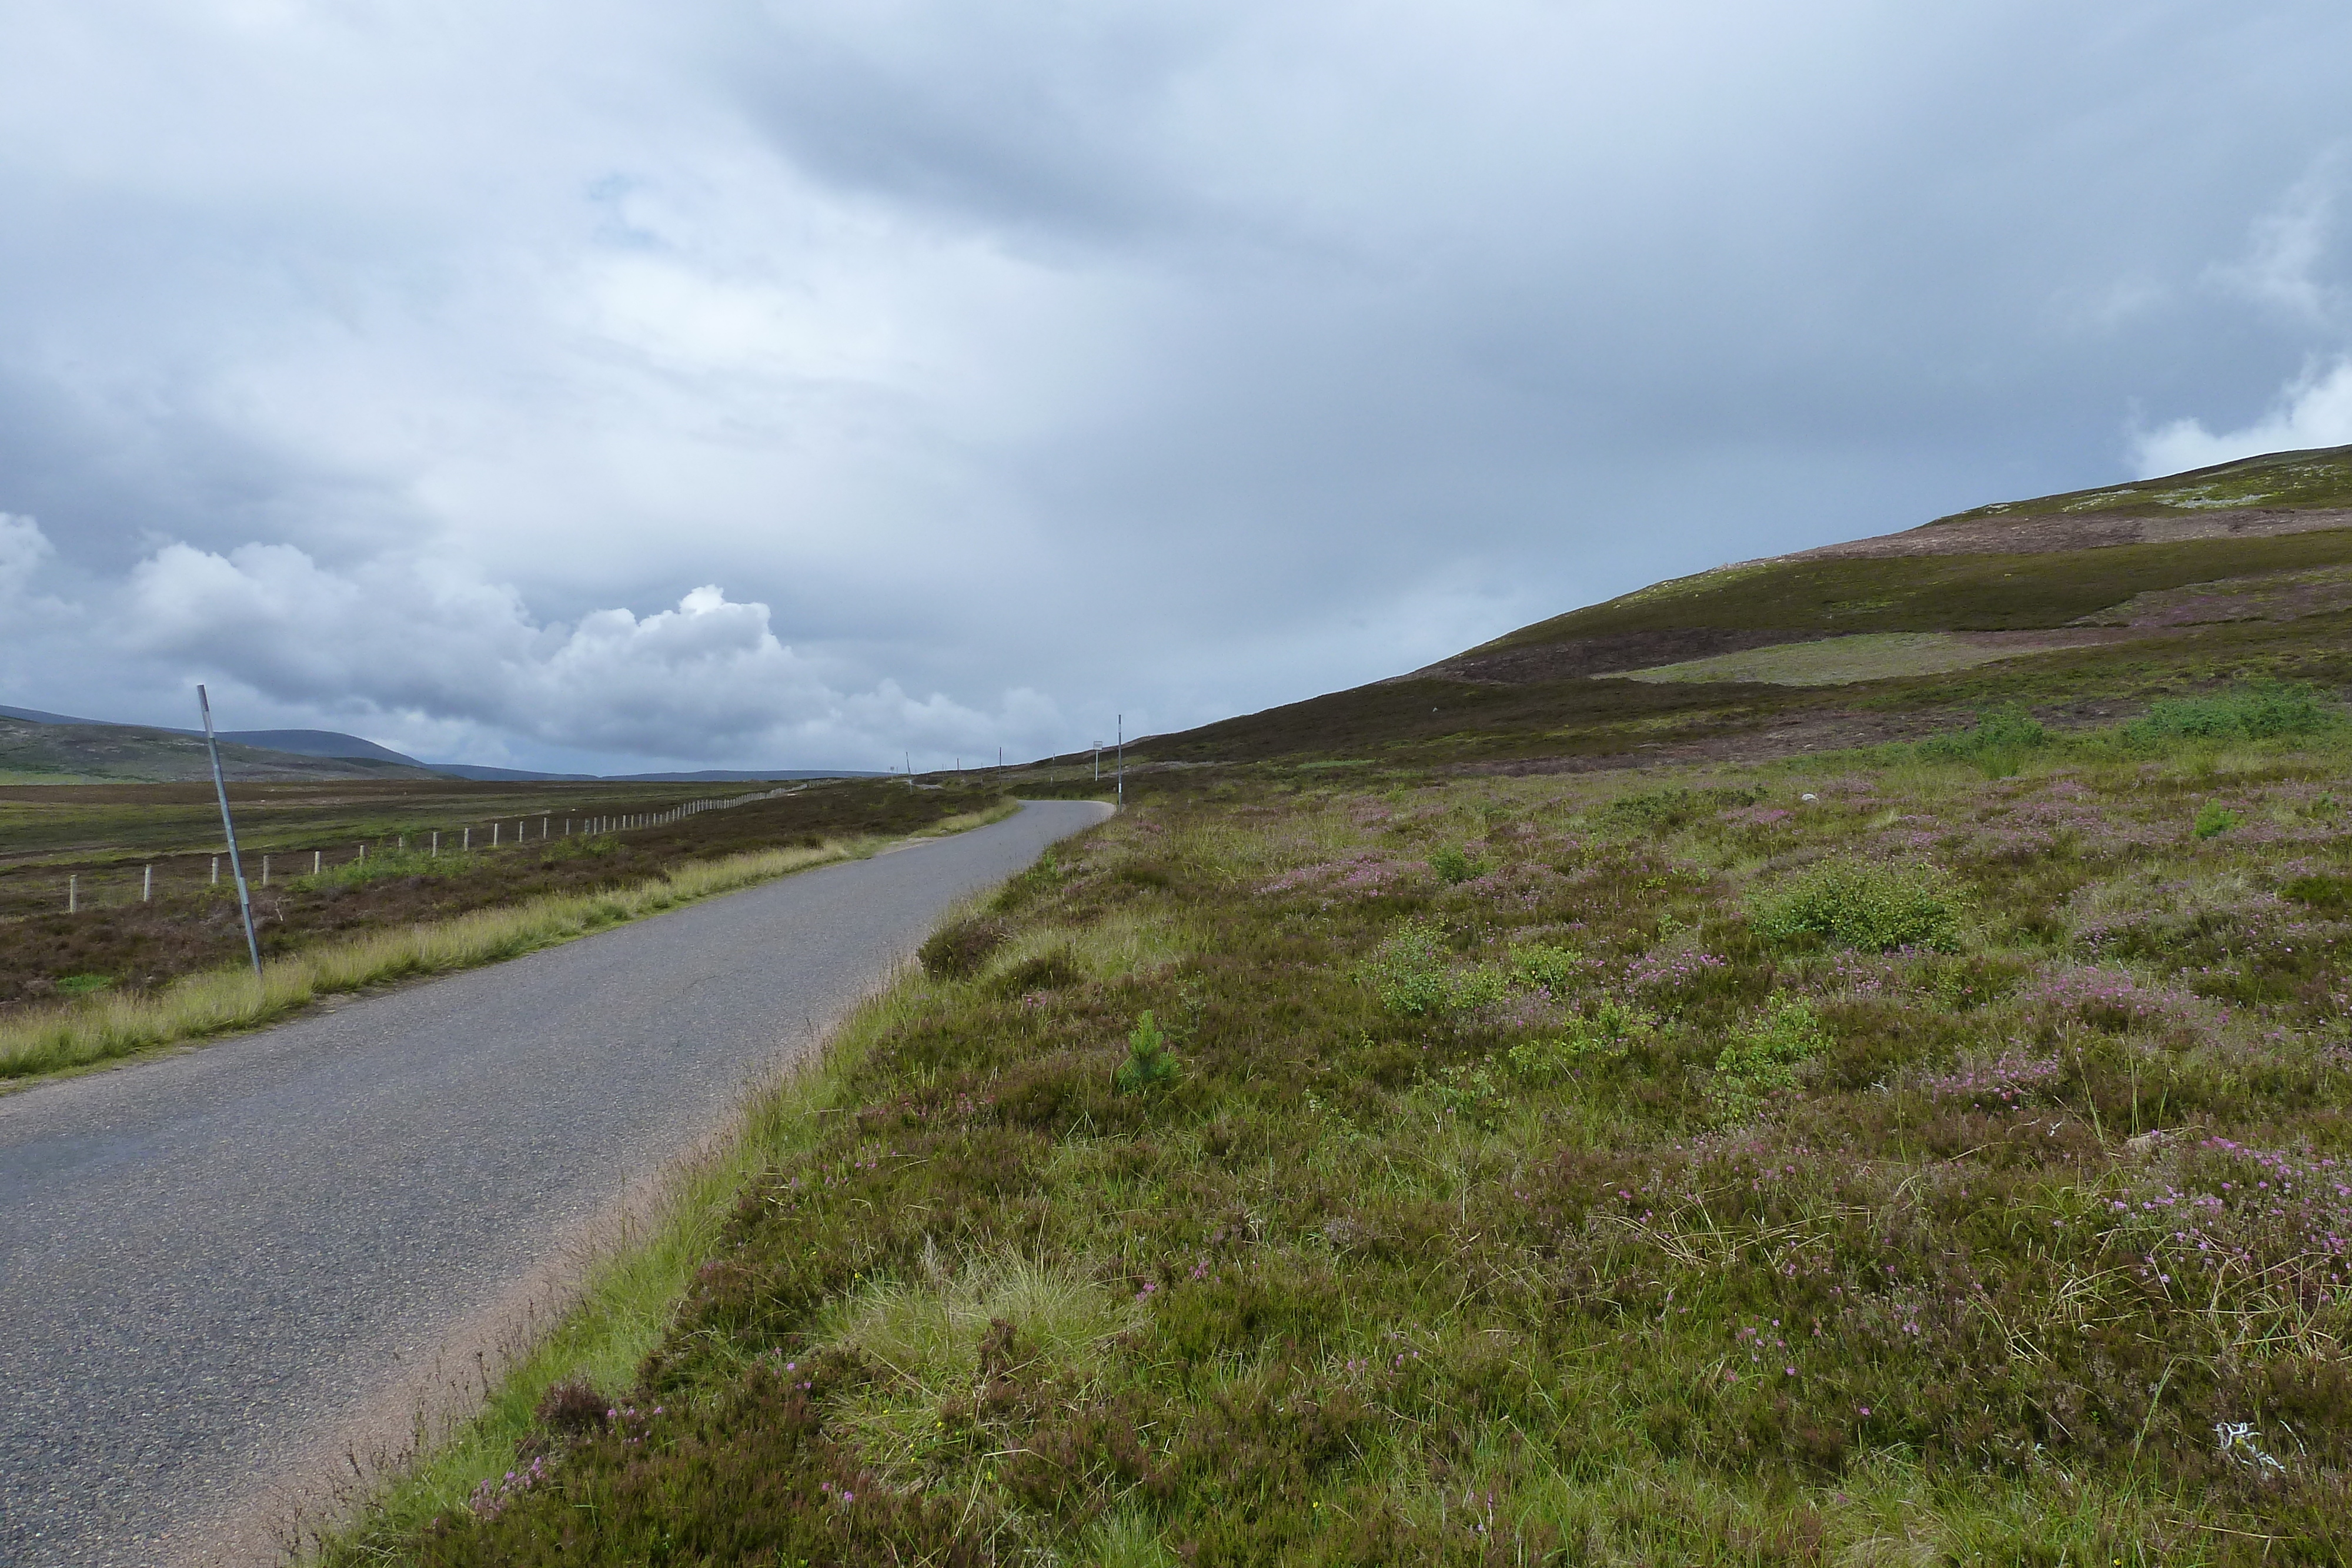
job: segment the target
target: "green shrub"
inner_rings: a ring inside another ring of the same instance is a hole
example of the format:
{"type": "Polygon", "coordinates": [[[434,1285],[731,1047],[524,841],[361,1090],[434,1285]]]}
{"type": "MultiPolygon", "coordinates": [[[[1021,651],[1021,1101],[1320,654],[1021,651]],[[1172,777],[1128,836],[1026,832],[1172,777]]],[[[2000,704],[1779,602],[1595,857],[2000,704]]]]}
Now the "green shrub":
{"type": "Polygon", "coordinates": [[[1152,1010],[1146,1009],[1128,1037],[1130,1055],[1114,1072],[1114,1087],[1122,1093],[1139,1093],[1175,1081],[1181,1071],[1178,1061],[1167,1051],[1164,1034],[1157,1027],[1152,1010]]]}
{"type": "Polygon", "coordinates": [[[2223,807],[2218,802],[2210,800],[2201,805],[2194,820],[2193,833],[2198,840],[2210,839],[2241,826],[2242,820],[2239,814],[2223,807]]]}
{"type": "Polygon", "coordinates": [[[1555,1082],[1582,1065],[1602,1065],[1620,1061],[1655,1032],[1659,1021],[1653,1013],[1604,998],[1591,1014],[1572,1019],[1562,1037],[1528,1041],[1512,1048],[1507,1056],[1512,1069],[1521,1079],[1538,1083],[1555,1082]]]}
{"type": "Polygon", "coordinates": [[[2246,680],[2223,692],[2198,697],[2158,700],[2143,716],[2126,723],[2122,732],[2128,742],[2142,748],[2156,748],[2181,740],[2258,739],[2314,733],[2327,726],[2334,717],[2316,689],[2307,683],[2284,683],[2273,680],[2246,680]]]}
{"type": "Polygon", "coordinates": [[[1963,731],[1930,737],[1917,743],[1914,753],[1924,760],[1972,762],[1991,778],[2010,777],[2018,771],[2026,754],[2049,744],[2052,737],[2044,727],[2022,705],[2010,704],[1979,711],[1974,727],[1963,731]]]}
{"type": "Polygon", "coordinates": [[[1832,1044],[1809,1004],[1782,993],[1769,998],[1763,1012],[1734,1034],[1720,1051],[1709,1095],[1726,1114],[1743,1115],[1751,1112],[1768,1093],[1795,1087],[1797,1066],[1828,1051],[1832,1044]]]}
{"type": "Polygon", "coordinates": [[[1511,948],[1512,976],[1522,985],[1538,988],[1558,994],[1572,984],[1583,962],[1583,955],[1573,948],[1546,944],[1530,944],[1511,948]]]}
{"type": "Polygon", "coordinates": [[[1488,1131],[1494,1130],[1512,1105],[1507,1085],[1499,1079],[1490,1060],[1444,1067],[1423,1080],[1422,1089],[1441,1112],[1488,1131]]]}
{"type": "Polygon", "coordinates": [[[1436,850],[1429,858],[1431,868],[1448,884],[1458,884],[1487,874],[1492,868],[1490,861],[1471,856],[1465,849],[1448,846],[1436,850]]]}
{"type": "Polygon", "coordinates": [[[1853,859],[1834,859],[1812,866],[1754,905],[1756,928],[1769,940],[1787,942],[1812,936],[1871,952],[1906,946],[1952,952],[1958,946],[1958,915],[1966,902],[1943,873],[1927,867],[1905,867],[1853,859]]]}
{"type": "Polygon", "coordinates": [[[1411,917],[1392,929],[1359,972],[1373,987],[1386,1009],[1410,1017],[1477,1007],[1501,998],[1508,988],[1507,977],[1489,968],[1454,969],[1444,933],[1433,921],[1411,917]]]}
{"type": "Polygon", "coordinates": [[[1598,813],[1603,822],[1661,834],[1687,825],[1714,811],[1751,805],[1762,798],[1763,790],[1754,787],[1719,788],[1696,790],[1679,786],[1628,795],[1612,802],[1598,813]]]}

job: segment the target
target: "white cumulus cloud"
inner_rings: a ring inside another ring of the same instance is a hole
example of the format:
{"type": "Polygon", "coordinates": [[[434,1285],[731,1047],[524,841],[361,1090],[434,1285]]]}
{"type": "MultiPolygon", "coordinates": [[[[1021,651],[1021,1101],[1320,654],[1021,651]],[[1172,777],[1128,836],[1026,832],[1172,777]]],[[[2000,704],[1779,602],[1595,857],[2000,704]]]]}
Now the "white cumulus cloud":
{"type": "Polygon", "coordinates": [[[1016,687],[991,712],[935,694],[918,699],[891,680],[848,690],[828,661],[803,656],[775,636],[767,603],[731,601],[719,585],[696,587],[672,608],[641,615],[625,607],[593,610],[570,623],[538,621],[519,593],[423,559],[383,559],[336,571],[291,545],[247,544],[221,554],[174,542],[139,561],[121,588],[121,645],[151,661],[233,678],[274,703],[427,723],[455,719],[569,750],[718,763],[824,763],[908,747],[978,758],[1000,743],[1018,752],[1047,747],[1066,726],[1051,700],[1016,687]]]}
{"type": "Polygon", "coordinates": [[[2244,428],[2214,433],[2195,418],[2184,418],[2134,437],[2136,465],[2140,476],[2154,476],[2211,465],[2264,453],[2352,444],[2352,358],[2347,358],[2324,372],[2314,367],[2283,390],[2271,412],[2244,428]]]}

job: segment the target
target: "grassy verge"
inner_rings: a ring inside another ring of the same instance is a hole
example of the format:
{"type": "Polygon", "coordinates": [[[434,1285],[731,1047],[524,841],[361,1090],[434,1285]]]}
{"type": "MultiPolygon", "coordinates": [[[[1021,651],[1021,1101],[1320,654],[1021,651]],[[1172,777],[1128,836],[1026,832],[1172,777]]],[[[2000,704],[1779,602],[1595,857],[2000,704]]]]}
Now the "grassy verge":
{"type": "Polygon", "coordinates": [[[2351,830],[2341,736],[2231,737],[2210,712],[2179,713],[2169,730],[2080,758],[1996,728],[1979,748],[2019,755],[1989,770],[1968,746],[1664,776],[1463,781],[1264,780],[1151,801],[1053,854],[948,934],[830,1066],[824,1088],[746,1140],[730,1208],[664,1275],[683,1287],[609,1354],[542,1367],[604,1391],[586,1420],[526,1381],[422,1501],[378,1516],[325,1552],[331,1563],[1055,1562],[1229,1563],[2326,1563],[2352,1553],[2352,1242],[2351,830]]]}
{"type": "Polygon", "coordinates": [[[350,1562],[374,1562],[397,1553],[399,1542],[452,1518],[468,1515],[486,1482],[495,1489],[540,1427],[537,1412],[551,1387],[567,1383],[621,1388],[668,1329],[677,1301],[719,1243],[738,1194],[761,1169],[805,1152],[822,1137],[822,1116],[843,1109],[845,1082],[874,1041],[903,1022],[908,991],[899,987],[864,1005],[828,1040],[825,1055],[758,1093],[733,1127],[704,1157],[676,1171],[639,1237],[594,1265],[578,1301],[551,1332],[500,1376],[482,1409],[445,1442],[421,1453],[377,1495],[361,1528],[310,1545],[320,1552],[350,1562]]]}
{"type": "MultiPolygon", "coordinates": [[[[258,979],[247,968],[217,969],[186,976],[149,995],[93,996],[45,1011],[0,1020],[0,1080],[23,1080],[116,1060],[155,1048],[267,1023],[320,998],[374,985],[497,962],[698,900],[819,865],[872,854],[898,840],[859,838],[818,845],[759,851],[676,866],[666,874],[625,887],[583,894],[554,895],[334,943],[266,962],[258,979]]],[[[991,810],[946,820],[925,831],[950,832],[1000,820],[1019,808],[1010,802],[991,810]]]]}

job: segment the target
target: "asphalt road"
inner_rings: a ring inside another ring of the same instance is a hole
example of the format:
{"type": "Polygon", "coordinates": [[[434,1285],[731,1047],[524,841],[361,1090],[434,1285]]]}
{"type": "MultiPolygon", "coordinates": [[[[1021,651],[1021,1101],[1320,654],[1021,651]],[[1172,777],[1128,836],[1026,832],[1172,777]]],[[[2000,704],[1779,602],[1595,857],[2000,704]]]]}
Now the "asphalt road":
{"type": "Polygon", "coordinates": [[[979,831],[776,881],[500,965],[366,999],[221,1044],[0,1098],[0,1563],[147,1565],[178,1556],[191,1538],[265,1490],[322,1417],[362,1407],[550,1260],[550,1249],[722,1122],[750,1084],[876,988],[952,902],[1023,869],[1049,843],[1108,814],[1093,802],[1043,802],[979,831]]]}

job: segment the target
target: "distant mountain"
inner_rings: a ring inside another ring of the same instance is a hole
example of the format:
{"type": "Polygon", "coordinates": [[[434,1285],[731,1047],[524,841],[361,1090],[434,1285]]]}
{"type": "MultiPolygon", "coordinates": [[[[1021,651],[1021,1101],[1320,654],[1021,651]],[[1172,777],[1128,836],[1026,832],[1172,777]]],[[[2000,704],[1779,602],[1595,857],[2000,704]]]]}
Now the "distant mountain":
{"type": "Polygon", "coordinates": [[[789,769],[749,770],[708,769],[696,771],[671,771],[605,776],[606,781],[624,782],[742,782],[787,781],[886,777],[887,773],[871,770],[820,769],[789,769]]]}
{"type": "Polygon", "coordinates": [[[569,773],[557,773],[448,762],[432,762],[424,765],[441,774],[465,779],[481,781],[595,781],[597,776],[569,773]]]}
{"type": "MultiPolygon", "coordinates": [[[[267,729],[216,732],[220,742],[299,756],[335,758],[362,758],[412,768],[432,768],[436,767],[361,737],[342,733],[313,729],[267,729]]],[[[170,727],[137,727],[0,705],[0,716],[40,725],[146,728],[167,734],[201,737],[202,730],[170,727]]]]}
{"type": "Polygon", "coordinates": [[[104,722],[0,705],[0,717],[8,717],[37,724],[52,725],[86,725],[104,722]]]}
{"type": "MultiPolygon", "coordinates": [[[[612,776],[509,768],[483,765],[423,761],[353,735],[314,729],[219,731],[223,747],[361,764],[344,772],[243,758],[231,777],[404,777],[430,774],[479,781],[749,782],[883,777],[881,772],[841,769],[802,769],[666,771],[612,776]]],[[[80,773],[67,754],[81,749],[53,735],[39,742],[0,737],[0,771],[80,773]],[[36,755],[49,760],[36,766],[36,755]]],[[[201,737],[201,730],[126,725],[0,705],[0,718],[37,726],[95,730],[131,730],[143,735],[201,737]]],[[[97,739],[105,772],[89,776],[131,778],[135,774],[118,770],[139,766],[120,737],[97,739]]],[[[157,778],[181,778],[187,763],[173,754],[157,759],[171,771],[157,778]]]]}
{"type": "MultiPolygon", "coordinates": [[[[65,716],[21,716],[40,710],[0,709],[0,774],[15,775],[17,782],[47,779],[159,782],[199,781],[209,777],[210,762],[201,734],[165,728],[73,720],[65,716]]],[[[237,781],[375,779],[429,779],[437,776],[414,762],[374,757],[324,756],[253,746],[225,735],[220,747],[224,773],[237,781]]]]}
{"type": "Polygon", "coordinates": [[[427,763],[362,738],[342,733],[311,729],[274,729],[220,732],[220,740],[297,755],[338,758],[364,758],[441,772],[438,765],[427,763]]]}

